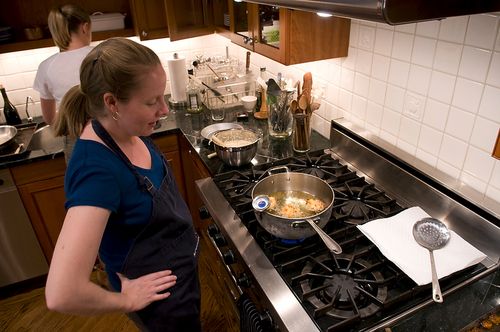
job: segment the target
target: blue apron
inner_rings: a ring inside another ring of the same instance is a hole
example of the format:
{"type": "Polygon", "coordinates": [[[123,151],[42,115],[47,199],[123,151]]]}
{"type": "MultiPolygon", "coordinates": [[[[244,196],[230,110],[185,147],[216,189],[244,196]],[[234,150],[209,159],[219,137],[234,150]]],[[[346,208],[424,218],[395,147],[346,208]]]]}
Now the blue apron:
{"type": "MultiPolygon", "coordinates": [[[[197,264],[199,238],[194,229],[190,212],[178,189],[173,176],[162,154],[159,150],[166,172],[159,189],[155,188],[148,178],[139,174],[128,158],[98,121],[92,119],[92,125],[95,132],[125,163],[136,177],[140,187],[152,195],[153,203],[152,212],[149,222],[141,232],[137,235],[120,272],[130,279],[135,279],[143,275],[163,270],[170,269],[177,278],[177,283],[166,291],[172,293],[167,299],[154,302],[136,313],[140,321],[137,323],[137,316],[133,319],[141,329],[149,331],[201,331],[200,316],[200,290],[198,277],[197,264]]],[[[156,147],[150,139],[146,139],[151,146],[156,147]]]]}

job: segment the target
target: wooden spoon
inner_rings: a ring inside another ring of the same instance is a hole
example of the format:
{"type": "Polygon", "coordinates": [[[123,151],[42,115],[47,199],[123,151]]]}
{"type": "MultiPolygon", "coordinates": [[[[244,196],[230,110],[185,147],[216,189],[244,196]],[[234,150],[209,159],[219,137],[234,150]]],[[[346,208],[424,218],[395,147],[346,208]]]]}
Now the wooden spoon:
{"type": "Polygon", "coordinates": [[[292,100],[291,104],[290,105],[290,110],[292,114],[292,115],[296,113],[298,106],[298,102],[296,100],[292,100]]]}
{"type": "Polygon", "coordinates": [[[218,145],[222,147],[226,147],[225,143],[214,134],[213,134],[211,138],[212,141],[218,145]]]}
{"type": "Polygon", "coordinates": [[[299,109],[301,109],[303,113],[304,112],[306,111],[308,106],[307,97],[305,94],[302,94],[300,97],[298,105],[299,105],[299,109]]]}

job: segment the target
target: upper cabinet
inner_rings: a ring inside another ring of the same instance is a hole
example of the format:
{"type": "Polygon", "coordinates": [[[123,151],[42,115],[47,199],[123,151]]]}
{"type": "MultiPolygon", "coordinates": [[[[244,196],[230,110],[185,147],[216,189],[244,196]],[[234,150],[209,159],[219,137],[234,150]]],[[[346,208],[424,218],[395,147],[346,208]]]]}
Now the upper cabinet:
{"type": "MultiPolygon", "coordinates": [[[[62,5],[69,2],[66,0],[25,0],[21,1],[3,1],[0,13],[0,26],[1,36],[5,37],[5,31],[10,30],[12,38],[3,38],[0,41],[0,53],[45,47],[54,46],[50,33],[47,26],[47,19],[49,12],[53,6],[62,5]],[[41,35],[37,36],[29,33],[26,29],[34,28],[37,27],[41,29],[41,35]]],[[[95,12],[110,13],[120,13],[125,14],[125,29],[96,32],[93,33],[93,40],[103,40],[115,36],[134,36],[133,23],[131,17],[131,5],[128,0],[113,0],[109,1],[95,0],[76,0],[71,2],[80,6],[90,14],[95,12]]]]}
{"type": "Polygon", "coordinates": [[[209,34],[214,32],[212,2],[208,0],[194,0],[188,1],[168,0],[164,0],[166,7],[166,13],[168,20],[168,26],[170,37],[172,41],[209,34]]]}
{"type": "Polygon", "coordinates": [[[350,20],[336,17],[320,17],[314,13],[294,10],[270,6],[230,1],[229,5],[232,36],[231,40],[235,43],[286,65],[338,57],[346,57],[348,51],[350,28],[350,20]]]}
{"type": "Polygon", "coordinates": [[[165,38],[169,36],[169,31],[166,12],[165,1],[163,0],[130,0],[134,28],[135,34],[139,36],[141,40],[147,40],[161,38],[165,38]]]}

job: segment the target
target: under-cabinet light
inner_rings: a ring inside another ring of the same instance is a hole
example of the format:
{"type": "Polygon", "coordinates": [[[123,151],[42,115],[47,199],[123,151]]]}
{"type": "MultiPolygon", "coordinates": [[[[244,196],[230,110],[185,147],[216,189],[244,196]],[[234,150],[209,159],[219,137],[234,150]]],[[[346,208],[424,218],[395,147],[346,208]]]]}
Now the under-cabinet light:
{"type": "Polygon", "coordinates": [[[317,15],[321,17],[330,17],[334,15],[329,13],[323,12],[317,12],[317,15]]]}

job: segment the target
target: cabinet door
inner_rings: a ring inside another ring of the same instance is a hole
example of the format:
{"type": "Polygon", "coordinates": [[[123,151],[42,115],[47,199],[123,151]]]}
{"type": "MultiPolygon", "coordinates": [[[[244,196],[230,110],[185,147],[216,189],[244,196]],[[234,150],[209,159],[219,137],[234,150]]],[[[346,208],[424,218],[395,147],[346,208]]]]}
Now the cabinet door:
{"type": "Polygon", "coordinates": [[[234,2],[231,0],[228,1],[230,2],[229,6],[230,24],[232,33],[231,36],[231,41],[236,44],[246,48],[253,51],[254,32],[252,26],[252,22],[256,5],[244,2],[234,2]]]}
{"type": "Polygon", "coordinates": [[[35,182],[19,186],[19,191],[20,195],[47,261],[51,261],[52,256],[58,236],[62,227],[66,212],[64,206],[65,201],[64,184],[64,176],[60,176],[53,178],[35,182]]]}
{"type": "Polygon", "coordinates": [[[209,34],[214,32],[212,4],[207,0],[193,0],[187,1],[169,0],[165,0],[168,22],[168,27],[171,41],[209,34]]]}
{"type": "Polygon", "coordinates": [[[288,37],[293,38],[293,36],[289,36],[287,32],[288,25],[289,11],[285,9],[274,6],[259,5],[255,5],[253,23],[254,47],[254,51],[260,54],[282,63],[286,63],[285,54],[288,44],[288,37]]]}
{"type": "Polygon", "coordinates": [[[204,205],[197,192],[195,181],[199,179],[209,177],[210,174],[201,161],[198,156],[197,153],[187,140],[185,137],[180,137],[180,147],[182,162],[184,169],[185,182],[187,199],[187,203],[188,203],[196,230],[200,233],[204,222],[201,219],[199,215],[199,209],[204,205]]]}
{"type": "Polygon", "coordinates": [[[136,34],[140,37],[141,40],[147,40],[159,38],[165,38],[169,36],[168,24],[167,21],[166,8],[164,0],[130,0],[136,34]]]}
{"type": "Polygon", "coordinates": [[[164,153],[164,155],[172,170],[174,174],[175,180],[177,184],[179,190],[185,201],[187,198],[184,182],[184,175],[182,169],[182,165],[180,157],[180,153],[177,151],[172,151],[164,153]]]}

